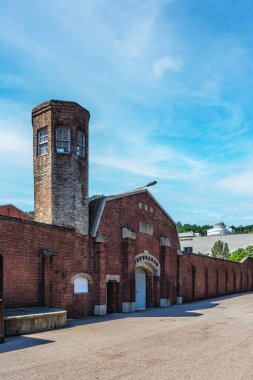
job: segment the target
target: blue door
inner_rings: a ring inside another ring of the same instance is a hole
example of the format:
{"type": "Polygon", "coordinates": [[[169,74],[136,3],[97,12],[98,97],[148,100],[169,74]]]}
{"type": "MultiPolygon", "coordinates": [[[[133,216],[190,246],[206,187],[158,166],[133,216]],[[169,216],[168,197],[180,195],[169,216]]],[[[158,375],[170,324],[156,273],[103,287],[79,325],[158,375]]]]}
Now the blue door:
{"type": "Polygon", "coordinates": [[[146,308],[146,274],[144,270],[140,268],[137,267],[136,270],[135,277],[136,297],[136,308],[137,310],[146,308]]]}

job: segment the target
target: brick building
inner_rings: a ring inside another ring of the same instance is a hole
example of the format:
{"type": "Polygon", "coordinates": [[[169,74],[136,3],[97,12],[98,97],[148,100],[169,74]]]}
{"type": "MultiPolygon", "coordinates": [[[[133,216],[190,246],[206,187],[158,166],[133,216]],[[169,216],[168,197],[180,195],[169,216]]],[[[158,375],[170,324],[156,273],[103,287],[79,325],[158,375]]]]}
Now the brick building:
{"type": "Polygon", "coordinates": [[[88,142],[89,112],[77,103],[51,100],[34,108],[32,115],[34,135],[34,160],[35,214],[33,220],[17,209],[6,212],[6,208],[0,208],[0,254],[4,259],[4,303],[6,308],[25,306],[39,306],[58,307],[66,309],[70,315],[79,316],[90,314],[102,315],[112,312],[129,312],[148,307],[157,306],[165,307],[171,304],[219,295],[253,290],[253,260],[249,259],[240,264],[194,255],[182,254],[174,221],[146,188],[108,197],[102,197],[88,202],[88,142]]]}

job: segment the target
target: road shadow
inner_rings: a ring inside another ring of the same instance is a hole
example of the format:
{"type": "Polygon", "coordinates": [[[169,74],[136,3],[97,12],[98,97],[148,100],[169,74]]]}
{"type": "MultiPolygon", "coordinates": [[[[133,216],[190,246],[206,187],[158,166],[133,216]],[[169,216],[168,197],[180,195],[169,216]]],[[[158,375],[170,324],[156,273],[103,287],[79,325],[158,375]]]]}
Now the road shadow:
{"type": "Polygon", "coordinates": [[[103,316],[92,316],[76,319],[68,319],[66,328],[72,328],[76,326],[103,322],[120,319],[131,318],[139,318],[137,317],[146,318],[158,318],[162,317],[173,318],[177,317],[180,318],[199,317],[203,315],[202,310],[210,309],[219,306],[221,301],[228,299],[239,297],[246,294],[253,294],[253,292],[248,292],[246,293],[240,293],[224,296],[201,300],[189,303],[185,303],[181,305],[173,305],[169,307],[163,308],[149,308],[144,310],[138,311],[131,313],[116,313],[110,314],[103,316]]]}
{"type": "Polygon", "coordinates": [[[18,350],[32,347],[47,344],[55,342],[51,340],[50,340],[35,338],[30,337],[26,336],[16,336],[12,337],[9,337],[5,338],[5,343],[1,344],[0,347],[0,354],[3,353],[14,351],[18,350]]]}

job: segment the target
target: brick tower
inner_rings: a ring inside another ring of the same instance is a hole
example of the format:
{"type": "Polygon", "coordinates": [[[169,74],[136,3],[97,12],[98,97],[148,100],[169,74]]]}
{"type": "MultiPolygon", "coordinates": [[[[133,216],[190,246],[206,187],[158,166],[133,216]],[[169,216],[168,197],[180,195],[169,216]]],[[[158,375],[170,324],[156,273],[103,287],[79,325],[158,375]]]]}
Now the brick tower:
{"type": "Polygon", "coordinates": [[[90,115],[88,111],[75,102],[53,100],[49,100],[33,108],[32,112],[34,159],[34,171],[35,213],[34,217],[35,221],[61,226],[74,228],[78,232],[85,235],[88,234],[88,147],[88,128],[90,115]]]}

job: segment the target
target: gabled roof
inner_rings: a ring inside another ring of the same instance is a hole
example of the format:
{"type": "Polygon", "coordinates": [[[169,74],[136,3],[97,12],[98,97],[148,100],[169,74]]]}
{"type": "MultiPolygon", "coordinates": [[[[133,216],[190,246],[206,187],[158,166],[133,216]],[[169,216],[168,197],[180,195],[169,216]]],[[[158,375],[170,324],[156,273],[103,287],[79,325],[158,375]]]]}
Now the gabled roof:
{"type": "Polygon", "coordinates": [[[6,204],[8,205],[0,205],[0,215],[15,217],[27,220],[33,220],[33,217],[28,214],[22,210],[11,204],[6,204]]]}
{"type": "Polygon", "coordinates": [[[148,190],[149,189],[143,188],[145,189],[138,189],[127,192],[109,196],[102,196],[98,198],[91,201],[89,205],[89,209],[90,229],[90,235],[94,238],[97,234],[97,232],[100,222],[104,209],[106,202],[112,201],[118,199],[142,193],[147,193],[168,218],[176,225],[175,221],[173,219],[165,210],[160,204],[148,190]]]}

